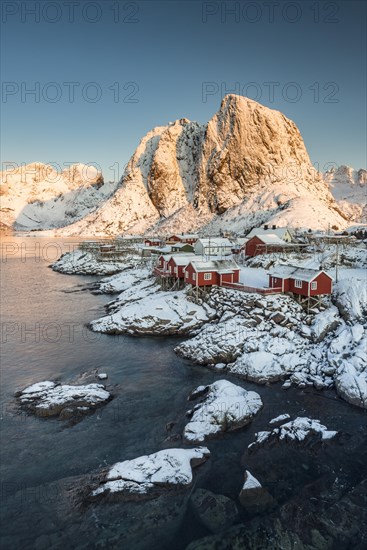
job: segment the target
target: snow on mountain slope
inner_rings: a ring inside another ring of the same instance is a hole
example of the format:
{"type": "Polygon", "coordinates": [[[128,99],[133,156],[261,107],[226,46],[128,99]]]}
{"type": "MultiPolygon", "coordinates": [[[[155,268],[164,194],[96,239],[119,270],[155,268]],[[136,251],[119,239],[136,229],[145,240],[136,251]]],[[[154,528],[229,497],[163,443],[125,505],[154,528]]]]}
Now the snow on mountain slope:
{"type": "Polygon", "coordinates": [[[219,110],[207,124],[201,125],[183,118],[167,125],[154,128],[141,141],[126,168],[116,192],[98,208],[81,219],[57,232],[62,235],[113,235],[125,232],[138,233],[200,230],[204,233],[215,232],[222,228],[243,231],[263,222],[310,228],[326,228],[331,224],[341,229],[348,225],[348,216],[339,208],[322,177],[312,166],[300,133],[295,124],[278,111],[272,110],[242,96],[230,94],[223,99],[219,110]]]}
{"type": "Polygon", "coordinates": [[[0,173],[0,193],[1,219],[3,223],[18,230],[29,230],[55,228],[70,224],[88,214],[91,210],[96,208],[113,193],[118,184],[112,183],[104,183],[102,175],[93,165],[75,164],[70,166],[61,172],[57,172],[52,166],[41,163],[33,163],[16,168],[11,168],[0,173]]]}
{"type": "Polygon", "coordinates": [[[333,168],[324,173],[324,179],[327,184],[335,200],[337,201],[340,208],[348,217],[352,221],[367,223],[367,169],[362,169],[356,170],[347,166],[343,165],[337,168],[333,168]]]}
{"type": "Polygon", "coordinates": [[[130,161],[122,178],[120,187],[112,198],[99,209],[76,224],[63,229],[62,233],[72,235],[84,233],[97,235],[149,231],[160,232],[200,230],[204,232],[215,232],[222,228],[241,231],[261,222],[325,229],[330,224],[342,228],[347,225],[347,221],[337,206],[321,175],[312,166],[299,131],[293,122],[280,113],[241,96],[230,94],[223,99],[219,110],[205,126],[182,119],[163,127],[155,128],[144,137],[130,161]]]}

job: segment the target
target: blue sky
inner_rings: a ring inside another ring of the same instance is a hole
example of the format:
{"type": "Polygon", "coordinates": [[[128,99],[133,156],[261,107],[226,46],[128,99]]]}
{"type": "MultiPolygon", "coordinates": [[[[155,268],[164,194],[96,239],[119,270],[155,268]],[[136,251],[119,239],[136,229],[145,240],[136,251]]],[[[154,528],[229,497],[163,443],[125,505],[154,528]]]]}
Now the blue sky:
{"type": "Polygon", "coordinates": [[[228,92],[240,93],[282,112],[298,125],[313,163],[322,169],[328,163],[347,164],[358,168],[366,165],[366,3],[357,1],[324,2],[320,1],[285,2],[281,1],[202,2],[194,0],[185,2],[125,1],[117,0],[60,2],[2,1],[1,115],[1,162],[26,163],[36,161],[57,163],[92,162],[102,167],[106,180],[117,179],[142,136],[152,128],[184,116],[203,123],[210,119],[219,107],[222,95],[228,92]]]}

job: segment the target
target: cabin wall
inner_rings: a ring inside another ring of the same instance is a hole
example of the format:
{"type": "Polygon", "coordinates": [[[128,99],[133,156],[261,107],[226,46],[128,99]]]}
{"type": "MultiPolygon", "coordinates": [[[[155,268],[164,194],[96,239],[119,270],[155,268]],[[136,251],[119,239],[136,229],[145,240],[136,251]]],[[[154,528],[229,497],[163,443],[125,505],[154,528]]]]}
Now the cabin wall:
{"type": "Polygon", "coordinates": [[[332,280],[324,273],[320,273],[318,277],[314,279],[313,283],[314,282],[317,282],[317,289],[313,290],[311,288],[311,282],[310,285],[310,295],[313,296],[328,294],[331,294],[332,290],[332,280]]]}
{"type": "Polygon", "coordinates": [[[309,283],[305,281],[302,281],[302,286],[299,288],[295,286],[295,283],[296,279],[289,279],[289,291],[295,294],[303,296],[307,296],[309,295],[308,291],[308,287],[309,283]]]}
{"type": "Polygon", "coordinates": [[[256,236],[254,236],[246,243],[245,248],[245,255],[248,256],[252,257],[259,253],[256,250],[257,245],[263,245],[262,241],[256,236]]]}
{"type": "Polygon", "coordinates": [[[204,278],[205,272],[199,272],[197,273],[198,279],[198,286],[208,286],[219,285],[219,275],[215,272],[210,272],[212,276],[210,280],[207,280],[204,278]]]}
{"type": "Polygon", "coordinates": [[[193,276],[194,270],[190,263],[185,269],[184,277],[185,283],[193,285],[196,285],[196,280],[193,279],[193,276]]]}

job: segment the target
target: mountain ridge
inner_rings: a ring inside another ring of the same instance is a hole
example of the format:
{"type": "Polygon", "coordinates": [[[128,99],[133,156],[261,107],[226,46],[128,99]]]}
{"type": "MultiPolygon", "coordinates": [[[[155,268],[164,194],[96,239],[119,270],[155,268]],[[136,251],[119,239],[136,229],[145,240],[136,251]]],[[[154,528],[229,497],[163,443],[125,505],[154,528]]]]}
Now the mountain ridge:
{"type": "MultiPolygon", "coordinates": [[[[364,214],[363,207],[357,200],[351,209],[347,200],[336,201],[331,193],[335,176],[328,173],[323,177],[312,165],[301,135],[295,123],[283,114],[244,97],[229,94],[223,98],[218,111],[205,125],[182,118],[163,126],[158,126],[149,131],[141,140],[126,166],[123,176],[110,195],[100,204],[86,212],[72,223],[55,231],[61,235],[113,235],[129,232],[142,233],[146,232],[199,231],[210,233],[225,229],[241,232],[260,223],[272,223],[317,229],[324,229],[332,225],[341,230],[364,214]]],[[[366,180],[364,171],[360,169],[362,186],[366,180]]]]}

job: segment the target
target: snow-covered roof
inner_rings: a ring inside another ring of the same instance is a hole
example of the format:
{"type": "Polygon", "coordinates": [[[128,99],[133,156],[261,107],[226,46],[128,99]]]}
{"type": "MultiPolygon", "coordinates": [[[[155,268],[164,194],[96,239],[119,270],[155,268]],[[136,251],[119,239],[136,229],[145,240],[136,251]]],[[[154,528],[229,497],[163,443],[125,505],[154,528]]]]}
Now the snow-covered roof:
{"type": "Polygon", "coordinates": [[[198,243],[199,242],[205,247],[227,247],[232,248],[233,244],[233,243],[226,238],[216,237],[212,237],[214,238],[202,238],[198,239],[198,243]]]}
{"type": "Polygon", "coordinates": [[[215,271],[222,274],[226,273],[230,273],[234,271],[239,269],[239,268],[235,261],[226,259],[222,260],[210,260],[206,261],[202,260],[192,260],[192,258],[190,262],[196,272],[211,271],[215,271]]]}
{"type": "Polygon", "coordinates": [[[261,240],[264,244],[276,244],[280,245],[285,246],[288,244],[277,235],[272,233],[263,233],[261,234],[257,234],[256,237],[261,240]]]}
{"type": "Polygon", "coordinates": [[[288,228],[284,227],[264,229],[264,227],[258,227],[260,228],[255,228],[250,231],[247,235],[247,238],[251,238],[255,236],[259,236],[265,234],[263,233],[268,233],[276,235],[281,239],[285,239],[284,238],[287,232],[289,232],[288,228]]]}
{"type": "Polygon", "coordinates": [[[166,260],[167,262],[171,259],[172,255],[170,254],[163,254],[158,258],[163,258],[165,262],[166,260]]]}
{"type": "Polygon", "coordinates": [[[310,282],[316,278],[320,273],[325,273],[332,281],[333,279],[326,271],[308,268],[299,267],[299,266],[280,265],[272,269],[269,271],[269,275],[283,279],[291,278],[307,282],[310,282]]]}
{"type": "Polygon", "coordinates": [[[173,259],[177,266],[184,266],[188,264],[195,256],[195,254],[191,253],[193,254],[184,255],[186,254],[175,254],[170,256],[170,259],[173,259]]]}
{"type": "Polygon", "coordinates": [[[195,234],[173,234],[169,236],[172,237],[176,237],[180,239],[198,239],[199,237],[199,235],[195,234]]]}
{"type": "Polygon", "coordinates": [[[237,238],[234,244],[234,246],[241,246],[246,243],[249,239],[248,237],[241,237],[237,238]]]}
{"type": "Polygon", "coordinates": [[[171,251],[171,247],[169,246],[165,246],[167,247],[144,247],[145,250],[154,251],[161,255],[169,254],[171,251]]]}
{"type": "Polygon", "coordinates": [[[182,248],[186,246],[193,246],[187,243],[177,243],[173,245],[172,244],[172,248],[178,248],[178,249],[182,248]]]}

